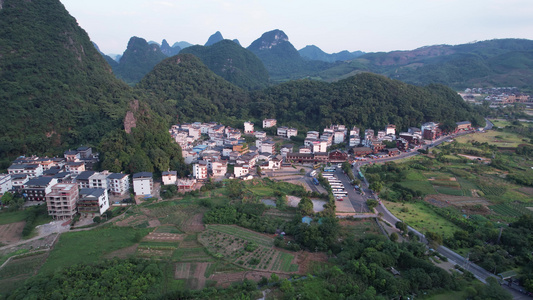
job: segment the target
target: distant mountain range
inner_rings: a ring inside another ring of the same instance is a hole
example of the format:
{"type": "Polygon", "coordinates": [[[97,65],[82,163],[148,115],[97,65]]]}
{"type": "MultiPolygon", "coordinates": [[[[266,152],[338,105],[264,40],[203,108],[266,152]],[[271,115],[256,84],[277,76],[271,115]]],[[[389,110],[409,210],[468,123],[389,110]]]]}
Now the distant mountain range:
{"type": "Polygon", "coordinates": [[[299,54],[304,58],[310,60],[317,60],[326,62],[330,62],[345,61],[357,58],[365,53],[361,51],[350,52],[346,50],[337,53],[329,54],[323,51],[318,47],[314,45],[309,45],[299,50],[298,49],[299,54]]]}
{"type": "MultiPolygon", "coordinates": [[[[449,45],[434,45],[407,51],[399,51],[372,53],[342,51],[337,53],[327,54],[317,46],[309,45],[297,51],[289,41],[289,37],[282,31],[277,29],[265,33],[245,48],[257,56],[268,72],[271,82],[281,82],[289,80],[307,78],[332,82],[363,72],[371,72],[416,85],[424,85],[432,83],[441,83],[457,89],[473,86],[485,87],[494,86],[514,86],[529,90],[533,85],[533,41],[522,39],[500,39],[453,46],[449,45]]],[[[166,56],[173,56],[192,45],[186,42],[179,42],[170,47],[165,39],[159,48],[152,48],[153,53],[144,57],[138,54],[135,59],[129,58],[127,64],[136,65],[134,73],[123,74],[119,67],[108,57],[104,56],[116,72],[118,76],[131,84],[137,82],[166,56]]],[[[237,72],[229,76],[228,69],[222,75],[220,67],[228,63],[215,60],[229,57],[226,43],[224,55],[216,55],[205,49],[185,52],[198,55],[211,70],[245,89],[255,89],[264,86],[265,80],[260,73],[246,74],[237,72]],[[249,76],[246,83],[242,80],[243,76],[249,76]]],[[[224,40],[222,34],[218,31],[209,37],[204,46],[211,47],[224,40]]],[[[237,68],[241,70],[261,69],[251,60],[243,60],[237,68]],[[245,67],[246,62],[253,64],[245,67]]],[[[235,51],[242,52],[243,48],[234,47],[235,51]]],[[[152,45],[160,45],[155,42],[147,42],[152,45]]],[[[120,59],[118,66],[124,65],[120,59]]],[[[240,45],[237,39],[233,42],[240,45]]],[[[128,48],[125,53],[130,52],[128,48]]]]}

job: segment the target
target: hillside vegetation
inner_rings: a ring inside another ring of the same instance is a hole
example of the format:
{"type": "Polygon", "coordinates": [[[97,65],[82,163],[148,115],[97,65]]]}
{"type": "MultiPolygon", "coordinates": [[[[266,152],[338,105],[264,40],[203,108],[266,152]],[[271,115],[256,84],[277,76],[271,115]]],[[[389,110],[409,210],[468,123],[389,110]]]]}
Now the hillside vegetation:
{"type": "Polygon", "coordinates": [[[152,170],[168,170],[171,160],[178,164],[182,161],[179,147],[172,142],[162,119],[153,113],[143,100],[142,96],[114,77],[109,66],[93,45],[86,33],[68,13],[58,0],[33,1],[5,0],[0,13],[0,102],[4,112],[0,115],[0,156],[3,168],[7,167],[14,156],[25,154],[60,155],[64,150],[82,145],[97,146],[102,142],[103,156],[105,166],[115,171],[152,170]],[[123,125],[127,110],[136,121],[131,134],[126,134],[123,125]]]}
{"type": "Polygon", "coordinates": [[[182,50],[181,54],[189,53],[194,55],[201,59],[206,66],[216,74],[222,77],[228,81],[246,90],[255,90],[267,87],[269,83],[269,76],[268,72],[261,61],[252,52],[229,40],[223,40],[210,46],[192,46],[182,50]]]}

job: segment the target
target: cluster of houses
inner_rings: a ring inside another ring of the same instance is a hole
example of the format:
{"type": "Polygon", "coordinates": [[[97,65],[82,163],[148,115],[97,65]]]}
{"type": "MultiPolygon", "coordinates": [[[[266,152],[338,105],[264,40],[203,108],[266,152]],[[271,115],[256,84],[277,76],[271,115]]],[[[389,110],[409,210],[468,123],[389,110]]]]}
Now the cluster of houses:
{"type": "MultiPolygon", "coordinates": [[[[0,174],[0,194],[7,192],[19,192],[26,201],[45,202],[47,206],[49,215],[57,219],[70,219],[78,212],[82,215],[100,216],[110,207],[109,195],[120,197],[129,193],[130,186],[129,175],[121,173],[113,173],[106,171],[100,172],[92,171],[92,165],[98,161],[98,155],[92,153],[91,147],[81,147],[76,150],[65,151],[63,158],[53,157],[20,157],[14,161],[5,174],[0,174]]],[[[135,178],[137,174],[134,174],[133,185],[136,193],[146,194],[144,190],[137,188],[139,184],[135,178]]]]}
{"type": "Polygon", "coordinates": [[[492,105],[496,106],[517,103],[523,103],[530,102],[530,96],[521,92],[517,87],[494,87],[492,88],[467,88],[464,92],[460,94],[465,101],[475,101],[476,97],[481,97],[481,95],[488,95],[483,98],[486,101],[490,101],[492,105]]]}
{"type": "MultiPolygon", "coordinates": [[[[173,125],[169,131],[172,137],[181,147],[185,162],[192,165],[192,179],[198,181],[203,181],[209,178],[226,178],[228,173],[228,166],[233,166],[233,172],[229,177],[240,178],[247,178],[252,170],[258,166],[264,169],[277,169],[281,167],[282,153],[292,152],[292,145],[285,145],[280,150],[280,154],[276,155],[276,144],[267,135],[265,131],[255,131],[254,123],[244,122],[244,133],[255,137],[255,145],[248,145],[240,130],[216,123],[197,123],[173,125]]],[[[297,129],[285,127],[277,127],[278,135],[288,138],[297,135],[297,129]]],[[[264,119],[262,128],[274,127],[278,122],[274,119],[264,119]]],[[[177,187],[186,186],[191,182],[184,179],[176,179],[177,187]]]]}

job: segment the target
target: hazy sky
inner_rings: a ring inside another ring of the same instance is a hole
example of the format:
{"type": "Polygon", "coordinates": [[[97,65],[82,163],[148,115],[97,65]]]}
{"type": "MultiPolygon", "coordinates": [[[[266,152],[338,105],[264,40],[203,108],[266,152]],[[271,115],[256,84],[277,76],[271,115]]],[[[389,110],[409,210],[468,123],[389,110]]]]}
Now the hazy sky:
{"type": "Polygon", "coordinates": [[[459,44],[497,38],[520,38],[533,39],[533,0],[333,0],[327,1],[307,0],[113,0],[60,0],[104,53],[122,54],[130,37],[135,36],[160,43],[165,38],[171,45],[179,41],[203,45],[212,34],[219,30],[225,39],[238,39],[243,47],[247,47],[265,32],[275,29],[283,30],[288,36],[291,43],[298,49],[312,44],[329,53],[345,50],[370,52],[414,49],[422,46],[440,44],[459,44]]]}

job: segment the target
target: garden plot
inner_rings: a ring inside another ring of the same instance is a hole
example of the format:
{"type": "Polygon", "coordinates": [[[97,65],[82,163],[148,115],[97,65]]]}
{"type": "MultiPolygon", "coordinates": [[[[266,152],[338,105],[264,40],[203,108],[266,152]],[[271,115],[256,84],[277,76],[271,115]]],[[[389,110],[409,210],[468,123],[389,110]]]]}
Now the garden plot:
{"type": "Polygon", "coordinates": [[[205,273],[208,268],[212,263],[177,263],[175,267],[175,279],[185,279],[187,287],[191,289],[201,289],[205,287],[206,281],[205,273]]]}
{"type": "Polygon", "coordinates": [[[150,232],[148,235],[143,238],[143,241],[147,241],[166,242],[174,242],[181,241],[183,240],[185,235],[181,234],[169,233],[164,233],[150,232]]]}
{"type": "Polygon", "coordinates": [[[290,273],[298,271],[297,259],[293,253],[289,253],[273,248],[273,239],[258,233],[246,230],[235,226],[215,225],[209,225],[207,231],[203,233],[199,236],[199,241],[204,244],[207,250],[215,256],[229,261],[239,266],[254,270],[279,272],[284,273],[290,273]]]}
{"type": "Polygon", "coordinates": [[[0,291],[5,292],[9,292],[21,286],[24,282],[27,279],[35,274],[44,262],[48,256],[48,253],[39,254],[18,258],[14,258],[3,267],[0,271],[0,291]]]}

